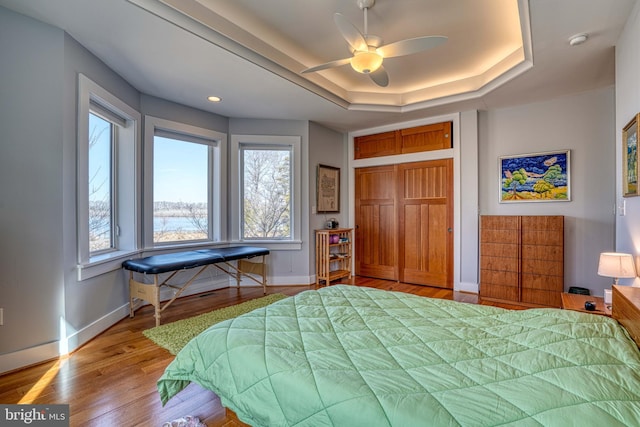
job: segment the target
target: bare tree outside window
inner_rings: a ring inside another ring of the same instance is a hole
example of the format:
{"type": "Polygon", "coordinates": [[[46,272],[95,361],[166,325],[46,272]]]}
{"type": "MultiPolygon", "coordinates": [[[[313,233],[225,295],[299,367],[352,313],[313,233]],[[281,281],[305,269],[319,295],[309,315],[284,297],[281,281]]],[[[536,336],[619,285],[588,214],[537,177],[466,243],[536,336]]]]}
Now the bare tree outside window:
{"type": "Polygon", "coordinates": [[[113,223],[111,166],[112,140],[113,125],[108,121],[90,113],[89,122],[90,129],[89,142],[89,239],[90,253],[102,252],[114,248],[112,228],[113,223]]]}
{"type": "Polygon", "coordinates": [[[243,239],[286,239],[291,238],[291,154],[290,150],[243,148],[243,239]]]}

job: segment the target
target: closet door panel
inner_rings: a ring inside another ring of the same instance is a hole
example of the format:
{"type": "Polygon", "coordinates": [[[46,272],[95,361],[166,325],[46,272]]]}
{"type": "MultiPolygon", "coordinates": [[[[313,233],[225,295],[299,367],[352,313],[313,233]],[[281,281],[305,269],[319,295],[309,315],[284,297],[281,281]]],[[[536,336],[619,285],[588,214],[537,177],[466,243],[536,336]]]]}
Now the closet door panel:
{"type": "Polygon", "coordinates": [[[400,251],[404,254],[403,277],[402,281],[412,283],[437,283],[441,286],[446,285],[447,269],[446,243],[447,237],[446,209],[444,205],[414,204],[416,205],[405,205],[403,221],[405,230],[413,230],[403,237],[404,246],[400,251]]]}
{"type": "Polygon", "coordinates": [[[452,188],[452,160],[440,160],[402,164],[398,166],[399,230],[400,280],[404,282],[451,288],[453,284],[452,235],[452,204],[451,200],[452,188]]]}
{"type": "Polygon", "coordinates": [[[397,154],[397,136],[395,131],[391,131],[382,133],[364,136],[361,136],[354,138],[354,159],[360,159],[369,158],[397,154]]]}
{"type": "Polygon", "coordinates": [[[400,147],[398,151],[401,153],[412,153],[451,148],[451,122],[445,122],[436,124],[421,126],[412,128],[404,129],[398,131],[400,135],[399,140],[400,147]]]}
{"type": "Polygon", "coordinates": [[[397,226],[395,211],[395,166],[379,166],[381,167],[358,168],[355,172],[355,189],[356,197],[355,210],[356,227],[355,248],[356,252],[355,259],[356,263],[355,270],[357,275],[393,280],[397,280],[397,262],[396,249],[397,239],[395,230],[397,226]]]}

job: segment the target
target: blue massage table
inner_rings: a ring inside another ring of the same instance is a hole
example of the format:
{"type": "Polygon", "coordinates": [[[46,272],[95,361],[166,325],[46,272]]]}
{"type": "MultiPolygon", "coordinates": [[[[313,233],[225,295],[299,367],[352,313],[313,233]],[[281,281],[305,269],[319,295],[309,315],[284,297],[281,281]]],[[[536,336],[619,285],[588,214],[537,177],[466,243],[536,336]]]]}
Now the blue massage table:
{"type": "Polygon", "coordinates": [[[207,267],[212,266],[235,278],[237,288],[243,276],[255,282],[263,287],[263,291],[266,295],[267,278],[266,257],[270,252],[266,248],[246,246],[192,250],[152,256],[124,261],[122,267],[129,271],[130,305],[130,317],[134,317],[134,300],[139,299],[144,300],[152,304],[155,309],[156,326],[160,325],[161,313],[186,290],[207,267]],[[180,285],[167,283],[180,271],[199,268],[188,281],[180,285]],[[173,297],[162,305],[160,299],[160,287],[168,287],[175,290],[173,297]],[[134,273],[141,273],[145,275],[153,275],[153,283],[145,283],[135,279],[134,273]],[[161,282],[158,276],[164,273],[172,273],[161,282]],[[261,257],[260,262],[248,261],[257,257],[261,257]],[[255,276],[259,276],[259,280],[255,276]]]}

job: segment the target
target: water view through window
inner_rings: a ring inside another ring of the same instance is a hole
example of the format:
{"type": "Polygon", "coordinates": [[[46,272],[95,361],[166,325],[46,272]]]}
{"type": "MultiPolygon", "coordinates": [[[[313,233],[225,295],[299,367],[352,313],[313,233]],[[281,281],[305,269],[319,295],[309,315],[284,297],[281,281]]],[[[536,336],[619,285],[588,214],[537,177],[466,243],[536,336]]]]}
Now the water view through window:
{"type": "Polygon", "coordinates": [[[153,234],[155,243],[202,240],[207,239],[209,234],[208,183],[208,172],[209,146],[205,144],[194,143],[181,140],[155,136],[154,140],[153,215],[153,234]]]}

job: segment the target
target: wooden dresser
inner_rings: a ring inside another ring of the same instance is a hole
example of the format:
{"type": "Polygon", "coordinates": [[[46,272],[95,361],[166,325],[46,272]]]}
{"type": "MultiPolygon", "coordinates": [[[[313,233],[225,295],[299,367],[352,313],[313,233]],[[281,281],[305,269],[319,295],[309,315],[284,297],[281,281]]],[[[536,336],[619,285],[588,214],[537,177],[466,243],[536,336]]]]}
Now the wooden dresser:
{"type": "Polygon", "coordinates": [[[534,307],[562,307],[561,296],[564,288],[564,216],[480,216],[480,297],[484,300],[534,307]]]}

